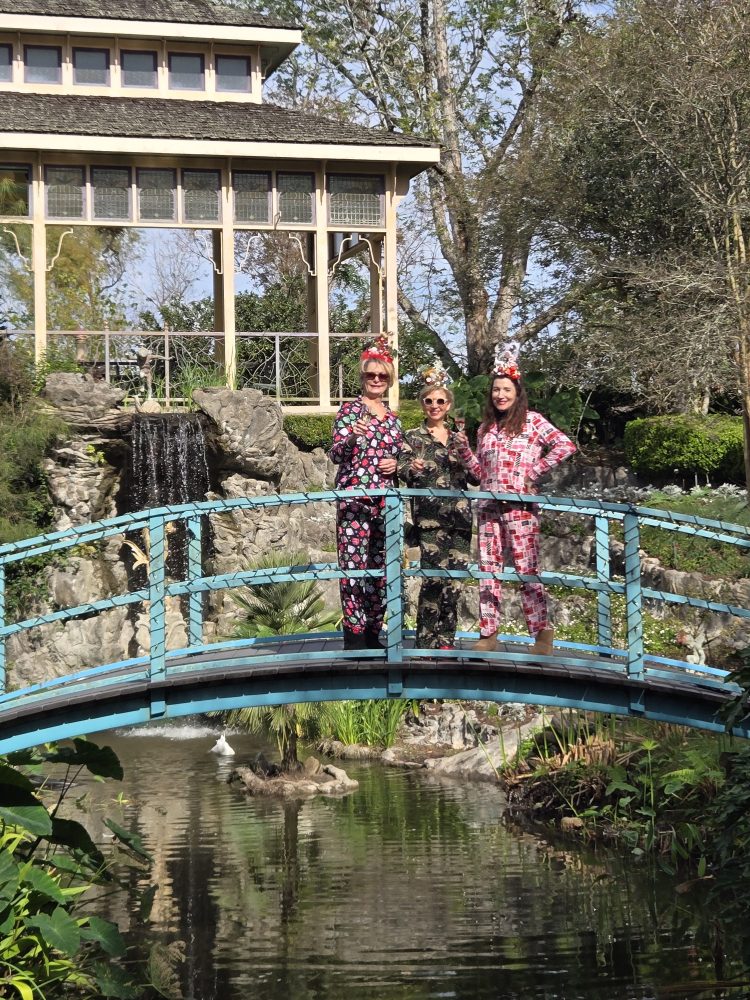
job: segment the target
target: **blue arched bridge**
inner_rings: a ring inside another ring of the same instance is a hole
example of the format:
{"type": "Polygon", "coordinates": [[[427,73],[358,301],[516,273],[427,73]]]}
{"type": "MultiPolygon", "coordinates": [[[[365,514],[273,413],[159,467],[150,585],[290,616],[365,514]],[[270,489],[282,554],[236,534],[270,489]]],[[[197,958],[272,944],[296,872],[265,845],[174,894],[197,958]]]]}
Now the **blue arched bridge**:
{"type": "MultiPolygon", "coordinates": [[[[447,576],[475,581],[488,576],[473,565],[462,571],[425,570],[404,560],[404,514],[411,496],[460,496],[449,491],[403,490],[347,491],[346,496],[383,496],[386,522],[386,568],[342,573],[334,562],[210,575],[204,570],[212,519],[280,507],[334,503],[341,494],[330,492],[262,496],[150,509],[0,546],[0,754],[45,742],[211,710],[320,700],[390,698],[426,699],[441,698],[522,702],[652,719],[722,732],[720,709],[737,691],[720,668],[661,657],[643,647],[643,606],[671,605],[724,616],[750,628],[750,611],[699,595],[668,593],[644,585],[640,536],[643,527],[708,539],[750,551],[750,528],[637,506],[571,498],[469,492],[469,498],[532,503],[549,518],[564,517],[593,525],[596,546],[588,575],[555,571],[539,575],[546,585],[585,593],[596,610],[596,642],[556,642],[553,657],[532,656],[527,637],[503,636],[496,652],[478,654],[471,651],[473,637],[462,634],[455,650],[417,649],[404,620],[404,580],[412,576],[447,576]],[[204,607],[208,593],[263,583],[385,575],[387,615],[384,650],[344,651],[340,632],[212,642],[204,641],[204,607]],[[36,567],[67,553],[91,553],[93,545],[137,539],[147,582],[138,589],[8,623],[4,613],[7,582],[28,566],[36,567]],[[120,662],[101,664],[25,688],[13,687],[13,665],[4,658],[9,637],[39,631],[39,648],[55,639],[49,627],[131,605],[148,618],[149,652],[120,662]],[[169,533],[181,523],[187,531],[187,548],[181,580],[170,577],[166,550],[169,533]],[[167,649],[166,611],[177,600],[186,620],[188,646],[180,649],[167,649]]],[[[496,576],[506,582],[525,579],[509,568],[496,576]]],[[[735,733],[750,736],[750,725],[744,721],[735,733]]]]}

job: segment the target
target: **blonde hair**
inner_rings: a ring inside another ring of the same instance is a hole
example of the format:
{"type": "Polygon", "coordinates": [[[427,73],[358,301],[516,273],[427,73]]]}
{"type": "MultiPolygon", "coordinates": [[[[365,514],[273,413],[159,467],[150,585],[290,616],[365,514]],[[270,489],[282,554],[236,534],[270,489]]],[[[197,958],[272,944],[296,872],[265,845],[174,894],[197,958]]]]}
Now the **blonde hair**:
{"type": "Polygon", "coordinates": [[[435,392],[442,392],[445,396],[448,402],[452,405],[454,402],[454,395],[452,391],[448,386],[440,384],[441,385],[425,385],[420,392],[418,397],[420,404],[429,395],[435,392]]]}
{"type": "Polygon", "coordinates": [[[364,383],[364,376],[369,366],[374,364],[382,366],[386,373],[388,378],[388,388],[392,387],[395,381],[395,369],[393,363],[375,358],[371,357],[360,358],[359,372],[361,385],[364,383]]]}

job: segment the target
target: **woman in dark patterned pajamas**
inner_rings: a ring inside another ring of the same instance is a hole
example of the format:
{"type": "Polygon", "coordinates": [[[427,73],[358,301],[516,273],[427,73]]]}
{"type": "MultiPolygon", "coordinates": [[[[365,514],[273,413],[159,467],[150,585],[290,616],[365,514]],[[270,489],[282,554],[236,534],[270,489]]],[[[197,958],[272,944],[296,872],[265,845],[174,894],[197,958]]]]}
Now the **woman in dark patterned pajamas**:
{"type": "MultiPolygon", "coordinates": [[[[446,420],[455,397],[445,383],[446,374],[436,366],[425,373],[426,384],[419,397],[425,419],[420,427],[407,432],[404,447],[399,459],[399,477],[407,486],[417,489],[429,488],[462,490],[479,482],[478,477],[468,476],[456,446],[456,434],[446,420]]],[[[416,497],[412,502],[412,516],[420,550],[421,569],[467,569],[472,533],[471,501],[467,498],[416,497]]],[[[454,649],[461,580],[427,577],[422,580],[417,607],[416,646],[424,648],[454,649]]]]}
{"type": "MultiPolygon", "coordinates": [[[[342,404],[336,416],[333,429],[333,445],[329,453],[333,462],[338,464],[336,489],[384,488],[393,487],[398,455],[404,442],[400,421],[382,399],[396,377],[386,337],[380,337],[374,346],[365,350],[360,360],[361,395],[355,400],[342,404]]],[[[382,569],[385,564],[384,498],[357,497],[337,504],[337,542],[339,566],[343,569],[382,569]]],[[[379,637],[385,613],[385,576],[378,578],[342,578],[340,585],[345,649],[381,648],[379,637]]]]}

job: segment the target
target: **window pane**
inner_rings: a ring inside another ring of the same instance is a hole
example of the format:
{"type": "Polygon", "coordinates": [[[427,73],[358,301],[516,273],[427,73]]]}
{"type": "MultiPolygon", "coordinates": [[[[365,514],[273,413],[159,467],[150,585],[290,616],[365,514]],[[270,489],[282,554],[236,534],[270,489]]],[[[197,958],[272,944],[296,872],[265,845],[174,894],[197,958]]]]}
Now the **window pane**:
{"type": "Polygon", "coordinates": [[[215,60],[216,68],[216,91],[231,92],[249,92],[251,88],[250,65],[250,59],[243,57],[217,55],[215,60]]]}
{"type": "Polygon", "coordinates": [[[4,82],[8,82],[12,80],[12,46],[7,44],[2,44],[0,47],[0,81],[4,82]]]}
{"type": "Polygon", "coordinates": [[[382,225],[382,196],[384,189],[382,177],[374,177],[350,175],[328,175],[329,193],[329,215],[331,224],[382,225]]]}
{"type": "Polygon", "coordinates": [[[204,61],[202,55],[169,53],[169,85],[171,89],[192,90],[204,90],[204,61]]]}
{"type": "Polygon", "coordinates": [[[51,218],[82,218],[84,214],[84,172],[82,167],[47,167],[46,172],[46,183],[47,215],[51,218]]]}
{"type": "Polygon", "coordinates": [[[270,221],[270,209],[271,179],[269,173],[253,172],[235,172],[233,176],[234,194],[234,214],[236,222],[255,222],[266,223],[270,221]]]}
{"type": "Polygon", "coordinates": [[[121,51],[122,81],[123,86],[157,88],[157,57],[155,52],[145,52],[121,51]]]}
{"type": "Polygon", "coordinates": [[[281,222],[310,223],[314,222],[314,207],[313,203],[314,189],[314,178],[312,174],[291,174],[279,173],[277,176],[279,217],[281,222]]]}
{"type": "Polygon", "coordinates": [[[73,49],[73,69],[74,83],[81,85],[109,85],[109,50],[81,49],[73,49]]]}
{"type": "Polygon", "coordinates": [[[92,167],[93,213],[95,219],[129,219],[131,214],[131,199],[130,172],[128,168],[106,168],[92,167]]]}
{"type": "Polygon", "coordinates": [[[175,215],[176,188],[174,171],[161,169],[143,169],[138,171],[139,207],[141,219],[174,219],[175,215]]]}
{"type": "Polygon", "coordinates": [[[30,171],[29,167],[7,166],[0,165],[0,216],[29,216],[30,171]]]}
{"type": "Polygon", "coordinates": [[[220,180],[218,171],[206,171],[184,170],[182,175],[184,198],[184,215],[185,221],[217,221],[219,217],[219,194],[220,180]]]}
{"type": "Polygon", "coordinates": [[[35,46],[25,46],[25,81],[31,83],[61,83],[61,51],[58,47],[35,46]]]}

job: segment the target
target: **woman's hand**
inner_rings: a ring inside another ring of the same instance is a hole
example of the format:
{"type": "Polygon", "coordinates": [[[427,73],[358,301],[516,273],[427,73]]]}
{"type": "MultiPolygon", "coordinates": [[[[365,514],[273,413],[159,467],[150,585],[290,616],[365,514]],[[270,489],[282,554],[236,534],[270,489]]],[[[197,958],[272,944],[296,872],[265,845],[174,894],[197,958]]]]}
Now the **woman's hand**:
{"type": "Polygon", "coordinates": [[[411,462],[409,468],[410,472],[416,475],[420,475],[424,472],[425,468],[425,460],[420,458],[414,458],[411,462]]]}
{"type": "Polygon", "coordinates": [[[469,441],[467,435],[463,432],[455,432],[454,437],[454,441],[457,446],[459,450],[464,451],[470,448],[469,441]]]}
{"type": "Polygon", "coordinates": [[[355,435],[360,438],[365,438],[368,425],[368,421],[364,420],[360,418],[356,420],[352,426],[352,430],[355,435]]]}
{"type": "Polygon", "coordinates": [[[397,467],[397,462],[396,458],[390,457],[385,458],[381,458],[378,464],[378,468],[381,473],[387,476],[395,474],[397,467]]]}
{"type": "Polygon", "coordinates": [[[528,477],[525,477],[524,482],[524,488],[523,492],[526,494],[536,494],[537,490],[534,481],[528,477]]]}

